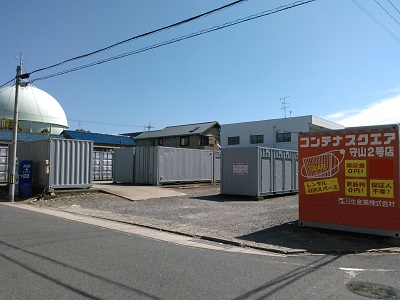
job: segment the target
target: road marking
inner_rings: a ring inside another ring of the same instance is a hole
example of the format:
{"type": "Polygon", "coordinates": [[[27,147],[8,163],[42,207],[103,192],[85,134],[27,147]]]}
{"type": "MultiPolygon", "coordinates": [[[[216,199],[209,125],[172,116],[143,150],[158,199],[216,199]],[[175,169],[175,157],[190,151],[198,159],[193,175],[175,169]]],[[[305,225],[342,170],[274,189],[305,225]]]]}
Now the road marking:
{"type": "Polygon", "coordinates": [[[345,271],[346,274],[348,275],[349,279],[352,279],[362,272],[368,271],[371,272],[392,272],[397,270],[391,269],[370,269],[352,268],[345,268],[341,267],[338,269],[345,271]]]}

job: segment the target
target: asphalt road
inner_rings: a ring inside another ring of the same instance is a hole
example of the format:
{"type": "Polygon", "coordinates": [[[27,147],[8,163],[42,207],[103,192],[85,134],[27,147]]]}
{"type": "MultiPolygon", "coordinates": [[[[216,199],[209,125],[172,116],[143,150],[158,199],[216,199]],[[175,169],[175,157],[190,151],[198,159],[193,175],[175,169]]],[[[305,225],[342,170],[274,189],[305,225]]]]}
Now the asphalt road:
{"type": "Polygon", "coordinates": [[[329,230],[324,230],[302,227],[298,226],[298,195],[294,194],[268,198],[260,201],[255,201],[248,197],[227,195],[220,195],[219,185],[192,184],[190,185],[159,187],[143,187],[150,190],[146,194],[151,197],[145,200],[126,200],[144,196],[138,188],[144,188],[140,186],[112,185],[113,189],[119,193],[121,189],[125,191],[125,198],[105,193],[89,193],[82,191],[60,193],[57,191],[55,196],[44,199],[30,199],[23,201],[31,206],[49,208],[71,212],[76,214],[111,220],[148,227],[165,231],[200,237],[206,239],[283,253],[294,254],[302,253],[325,254],[348,253],[385,252],[395,252],[400,253],[399,240],[386,237],[329,230]],[[161,191],[178,194],[173,196],[158,197],[161,191]]]}
{"type": "Polygon", "coordinates": [[[367,299],[354,293],[350,289],[371,295],[378,292],[389,296],[398,297],[400,270],[398,254],[352,255],[333,255],[283,256],[253,255],[226,251],[224,247],[219,250],[213,250],[184,246],[111,229],[106,226],[101,227],[25,210],[13,206],[0,204],[0,299],[367,299]]]}

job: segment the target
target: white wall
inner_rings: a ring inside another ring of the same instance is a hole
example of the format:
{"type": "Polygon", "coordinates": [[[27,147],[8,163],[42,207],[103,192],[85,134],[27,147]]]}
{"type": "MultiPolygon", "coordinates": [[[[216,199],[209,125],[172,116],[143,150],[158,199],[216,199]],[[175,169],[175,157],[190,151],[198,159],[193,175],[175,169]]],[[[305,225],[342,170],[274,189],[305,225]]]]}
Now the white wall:
{"type": "Polygon", "coordinates": [[[298,143],[297,141],[299,132],[309,132],[309,124],[314,124],[324,129],[341,129],[345,127],[329,121],[309,115],[309,116],[296,117],[258,121],[239,123],[221,125],[221,144],[222,148],[247,147],[255,146],[268,147],[292,150],[298,150],[298,143]],[[285,133],[286,132],[291,133],[291,142],[276,142],[276,133],[285,133]],[[250,144],[250,135],[264,135],[264,143],[260,144],[250,144]],[[240,136],[240,144],[236,145],[228,145],[228,137],[232,137],[235,136],[240,136]]]}

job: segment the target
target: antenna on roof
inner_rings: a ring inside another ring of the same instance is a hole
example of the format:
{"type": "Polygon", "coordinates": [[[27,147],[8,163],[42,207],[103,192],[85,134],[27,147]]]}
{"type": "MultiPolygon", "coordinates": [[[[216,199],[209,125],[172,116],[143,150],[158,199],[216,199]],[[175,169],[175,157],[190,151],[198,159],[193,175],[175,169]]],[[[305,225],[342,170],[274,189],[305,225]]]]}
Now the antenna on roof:
{"type": "Polygon", "coordinates": [[[147,127],[147,131],[148,131],[152,130],[150,129],[155,127],[151,126],[150,121],[147,126],[144,126],[144,129],[145,131],[147,127]]]}
{"type": "Polygon", "coordinates": [[[284,118],[286,118],[286,108],[288,108],[291,106],[285,106],[289,103],[286,102],[286,98],[288,98],[291,96],[288,96],[280,98],[282,105],[282,110],[284,110],[284,118]]]}

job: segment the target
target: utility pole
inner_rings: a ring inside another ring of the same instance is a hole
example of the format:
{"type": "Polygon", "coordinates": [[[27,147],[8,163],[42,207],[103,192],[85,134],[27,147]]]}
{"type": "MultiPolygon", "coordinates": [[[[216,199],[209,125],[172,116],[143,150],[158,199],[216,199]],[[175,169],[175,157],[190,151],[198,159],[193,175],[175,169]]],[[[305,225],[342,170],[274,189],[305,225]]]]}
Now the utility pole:
{"type": "Polygon", "coordinates": [[[14,202],[15,191],[16,177],[16,162],[17,144],[18,122],[18,99],[19,87],[21,84],[21,80],[29,78],[29,73],[21,75],[21,71],[23,62],[23,57],[20,53],[20,63],[17,67],[16,74],[16,80],[15,101],[14,108],[13,131],[13,135],[10,149],[11,151],[9,157],[11,160],[9,164],[9,201],[14,202]]]}
{"type": "Polygon", "coordinates": [[[280,98],[282,104],[282,108],[284,111],[284,118],[286,118],[286,108],[289,108],[289,106],[285,106],[289,103],[286,102],[286,98],[288,98],[291,96],[288,96],[280,98]]]}
{"type": "Polygon", "coordinates": [[[17,143],[18,121],[18,95],[21,79],[22,57],[22,53],[20,56],[20,64],[17,68],[16,73],[16,79],[15,102],[14,108],[13,131],[13,136],[11,146],[10,148],[11,152],[9,157],[11,158],[9,174],[9,201],[14,202],[15,191],[16,175],[16,161],[17,143]]]}

